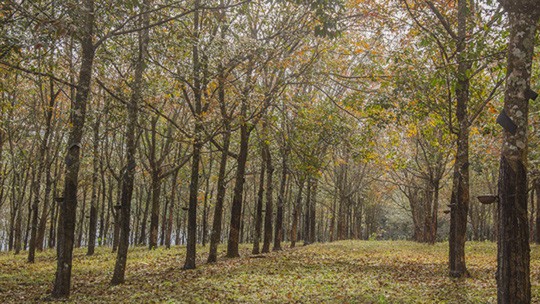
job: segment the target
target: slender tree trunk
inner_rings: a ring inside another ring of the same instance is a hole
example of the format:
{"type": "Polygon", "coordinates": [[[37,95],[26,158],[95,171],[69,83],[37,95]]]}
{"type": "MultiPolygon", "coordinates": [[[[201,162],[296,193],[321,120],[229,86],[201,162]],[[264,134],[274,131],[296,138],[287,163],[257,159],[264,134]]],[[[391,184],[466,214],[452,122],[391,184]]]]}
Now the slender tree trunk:
{"type": "Polygon", "coordinates": [[[220,242],[222,228],[223,208],[226,191],[226,181],[225,181],[230,140],[230,128],[227,122],[225,132],[223,135],[223,142],[220,163],[220,167],[218,175],[217,188],[217,196],[216,203],[214,210],[213,224],[210,236],[210,247],[208,259],[208,263],[212,263],[217,261],[217,249],[220,242]]]}
{"type": "Polygon", "coordinates": [[[286,191],[286,187],[288,170],[287,166],[288,150],[289,149],[285,148],[282,154],[282,174],[280,184],[280,188],[278,196],[278,200],[276,218],[275,230],[273,251],[278,251],[282,250],[281,244],[283,237],[283,217],[286,191]]]}
{"type": "MultiPolygon", "coordinates": [[[[32,205],[30,201],[28,201],[27,213],[25,229],[24,230],[24,235],[23,250],[27,250],[29,241],[30,227],[32,216],[32,205]]],[[[25,199],[24,194],[27,192],[25,191],[24,191],[22,196],[24,200],[25,199]]]]}
{"type": "Polygon", "coordinates": [[[265,183],[264,185],[266,170],[266,162],[261,160],[261,169],[259,179],[259,187],[257,195],[257,202],[255,222],[255,232],[253,246],[252,254],[260,254],[260,241],[262,233],[262,211],[263,207],[264,195],[265,183]]]}
{"type": "MultiPolygon", "coordinates": [[[[225,86],[225,76],[223,66],[220,65],[218,81],[218,97],[224,128],[222,149],[220,159],[217,187],[217,195],[213,218],[212,229],[210,235],[210,247],[207,262],[212,263],[217,261],[217,251],[220,241],[222,228],[223,208],[226,191],[226,181],[225,181],[228,157],[231,133],[230,118],[227,112],[227,108],[225,86]]],[[[221,10],[222,25],[220,28],[220,37],[224,40],[226,36],[227,27],[225,24],[225,10],[221,10]]],[[[224,1],[219,1],[222,6],[224,1]]]]}
{"type": "Polygon", "coordinates": [[[191,176],[189,199],[187,249],[186,259],[184,269],[194,269],[196,265],[197,222],[197,205],[199,185],[199,172],[202,144],[202,129],[203,127],[201,119],[202,109],[201,71],[201,64],[199,58],[199,14],[200,0],[195,0],[194,5],[195,13],[194,11],[193,28],[194,35],[193,50],[193,76],[194,80],[193,87],[194,94],[195,126],[195,133],[193,145],[193,150],[191,176]]]}
{"type": "Polygon", "coordinates": [[[334,194],[334,196],[332,206],[330,223],[329,232],[329,241],[332,242],[334,241],[334,237],[335,233],[334,234],[336,219],[336,212],[339,194],[338,193],[339,190],[336,187],[334,194]]]}
{"type": "Polygon", "coordinates": [[[240,239],[239,237],[240,243],[244,242],[244,238],[245,224],[245,214],[247,206],[247,199],[249,192],[249,187],[245,182],[244,192],[245,194],[243,198],[242,208],[240,224],[240,239]]]}
{"type": "MultiPolygon", "coordinates": [[[[312,210],[311,209],[311,203],[312,197],[311,199],[312,191],[312,178],[308,176],[307,181],[307,190],[305,207],[304,222],[304,227],[303,234],[304,243],[303,245],[305,246],[310,244],[311,214],[312,210]]],[[[346,237],[345,236],[346,227],[344,222],[343,220],[342,231],[342,238],[346,237]]],[[[345,215],[343,213],[342,218],[345,218],[345,215]]]]}
{"type": "Polygon", "coordinates": [[[199,135],[193,146],[193,152],[191,176],[188,217],[188,228],[187,251],[186,259],[184,269],[194,269],[196,266],[195,262],[196,256],[197,221],[196,210],[197,206],[199,178],[199,171],[200,155],[202,144],[200,136],[201,128],[200,123],[196,131],[199,135]]]}
{"type": "Polygon", "coordinates": [[[204,198],[203,215],[202,236],[202,247],[206,246],[207,239],[208,221],[208,201],[210,189],[210,179],[211,179],[213,163],[212,153],[211,151],[209,156],[210,160],[208,175],[206,177],[205,193],[204,198]]]}
{"type": "Polygon", "coordinates": [[[535,192],[534,183],[533,181],[530,193],[530,199],[531,211],[529,217],[529,242],[533,242],[534,240],[534,234],[535,214],[535,192]]]}
{"type": "MultiPolygon", "coordinates": [[[[101,170],[101,203],[99,231],[98,242],[98,246],[102,246],[103,245],[105,240],[104,239],[106,236],[104,232],[105,230],[105,212],[107,204],[106,205],[107,195],[107,190],[105,181],[105,177],[103,168],[99,169],[101,170]]],[[[102,163],[100,161],[100,166],[101,167],[102,163]]]]}
{"type": "Polygon", "coordinates": [[[88,188],[84,187],[82,197],[83,195],[82,201],[82,205],[80,209],[79,226],[78,234],[77,235],[76,248],[80,248],[82,244],[82,239],[84,228],[85,219],[86,205],[87,197],[86,193],[87,189],[88,188]]]}
{"type": "MultiPolygon", "coordinates": [[[[239,237],[241,221],[241,216],[243,193],[245,178],[245,173],[248,154],[249,142],[249,132],[247,122],[243,122],[240,128],[240,149],[237,161],[237,167],[233,199],[232,203],[230,227],[227,251],[227,257],[232,258],[239,257],[239,252],[238,248],[239,242],[239,237]]],[[[242,117],[246,117],[247,110],[246,101],[244,101],[242,107],[242,117]]]]}
{"type": "Polygon", "coordinates": [[[14,192],[13,198],[14,204],[18,204],[17,208],[15,210],[15,215],[14,236],[14,243],[13,247],[14,247],[15,254],[19,254],[21,250],[22,234],[22,210],[23,208],[22,201],[18,200],[16,193],[16,192],[18,185],[13,187],[13,194],[14,192]]]}
{"type": "Polygon", "coordinates": [[[120,212],[121,204],[122,182],[121,177],[118,181],[118,186],[116,190],[116,199],[117,205],[113,205],[112,202],[110,207],[113,214],[114,221],[113,232],[112,247],[112,251],[113,253],[117,251],[119,242],[120,233],[121,225],[120,220],[121,222],[121,216],[120,212]]]}
{"type": "Polygon", "coordinates": [[[469,78],[468,74],[471,64],[467,59],[466,50],[467,24],[469,10],[467,0],[458,0],[458,42],[457,50],[458,66],[456,92],[456,116],[458,124],[457,145],[457,149],[454,166],[454,172],[451,201],[451,213],[449,243],[449,274],[453,277],[468,277],[469,273],[466,268],[465,255],[465,247],[467,223],[469,204],[469,119],[468,111],[469,93],[469,78]]]}
{"type": "Polygon", "coordinates": [[[115,214],[113,208],[113,179],[111,175],[109,175],[108,184],[109,184],[107,200],[107,208],[106,206],[107,211],[105,219],[104,230],[103,234],[104,236],[104,244],[111,244],[109,232],[110,223],[111,219],[111,212],[112,214],[113,221],[115,221],[115,214]]]}
{"type": "MultiPolygon", "coordinates": [[[[46,158],[51,130],[51,125],[53,110],[57,94],[54,94],[54,84],[51,78],[50,83],[50,96],[48,105],[46,108],[46,115],[45,130],[38,154],[38,168],[36,173],[36,177],[34,181],[32,211],[32,219],[30,235],[30,239],[28,261],[30,263],[34,263],[35,259],[35,253],[36,247],[43,247],[41,246],[37,246],[38,237],[37,239],[39,216],[38,218],[42,174],[44,172],[46,165],[46,158]]],[[[46,206],[44,206],[44,210],[46,210],[46,206]]]]}
{"type": "MultiPolygon", "coordinates": [[[[57,201],[56,203],[57,198],[55,196],[55,198],[51,207],[51,223],[49,232],[48,247],[49,248],[54,248],[56,244],[56,234],[55,234],[58,223],[58,217],[59,219],[58,213],[59,207],[57,201]]],[[[58,184],[57,179],[55,179],[53,188],[53,192],[56,196],[57,191],[57,186],[58,184]]],[[[58,172],[55,172],[55,176],[58,177],[58,172]]],[[[60,166],[57,166],[57,170],[58,168],[60,166]]]]}
{"type": "Polygon", "coordinates": [[[362,198],[359,203],[358,209],[358,224],[357,222],[358,230],[358,236],[357,236],[359,240],[363,239],[362,228],[362,220],[363,216],[364,202],[362,198]]]}
{"type": "Polygon", "coordinates": [[[273,174],[274,168],[272,163],[272,159],[269,144],[265,142],[263,144],[263,157],[264,155],[263,161],[266,162],[266,173],[267,177],[265,214],[264,223],[264,240],[262,249],[262,253],[268,253],[270,250],[270,245],[272,240],[272,236],[273,204],[273,174]]]}
{"type": "Polygon", "coordinates": [[[302,195],[304,183],[304,179],[301,179],[298,188],[298,192],[295,204],[293,211],[292,225],[290,239],[291,237],[291,248],[294,248],[296,244],[298,232],[298,223],[301,211],[302,205],[302,195]]]}
{"type": "Polygon", "coordinates": [[[11,196],[10,216],[9,225],[8,246],[8,250],[10,251],[14,250],[14,240],[15,226],[17,214],[17,208],[15,196],[17,173],[15,173],[12,179],[11,196]]]}
{"type": "Polygon", "coordinates": [[[71,113],[71,128],[69,136],[67,153],[65,161],[64,196],[60,208],[60,215],[58,229],[57,260],[57,267],[52,297],[57,298],[69,297],[71,284],[72,256],[76,216],[78,181],[78,176],[80,165],[80,152],[86,114],[86,109],[92,76],[92,70],[95,50],[93,43],[94,13],[94,0],[85,0],[82,5],[83,9],[80,10],[81,26],[81,63],[77,90],[71,113]]]}
{"type": "MultiPolygon", "coordinates": [[[[309,223],[310,227],[309,240],[310,243],[314,243],[316,240],[316,226],[315,228],[316,222],[316,200],[318,185],[318,179],[314,178],[312,179],[311,180],[312,184],[311,191],[310,211],[309,223]]],[[[349,215],[352,215],[350,211],[349,209],[349,215]]]]}
{"type": "Polygon", "coordinates": [[[429,242],[432,244],[436,243],[437,237],[438,219],[439,199],[439,195],[440,181],[436,179],[433,183],[432,189],[433,193],[433,205],[431,217],[430,230],[430,238],[429,242]]]}
{"type": "Polygon", "coordinates": [[[152,175],[152,197],[151,206],[152,204],[150,219],[149,249],[153,249],[157,248],[158,237],[159,219],[160,208],[161,188],[161,182],[160,173],[161,175],[160,169],[154,168],[152,175]]]}
{"type": "Polygon", "coordinates": [[[535,37],[540,16],[540,8],[537,1],[529,0],[521,1],[502,1],[503,6],[509,12],[510,39],[508,48],[507,77],[505,93],[504,111],[517,127],[514,134],[505,129],[500,163],[499,180],[499,202],[498,215],[499,225],[498,248],[498,268],[497,273],[498,303],[531,303],[530,260],[529,235],[527,216],[527,158],[529,99],[532,99],[530,92],[530,83],[535,37]]]}
{"type": "Polygon", "coordinates": [[[38,230],[36,242],[36,248],[38,251],[42,251],[44,247],[45,235],[46,231],[47,219],[54,207],[50,207],[50,199],[52,187],[52,178],[50,170],[50,164],[46,173],[46,177],[43,209],[41,214],[38,226],[38,230]]]}
{"type": "Polygon", "coordinates": [[[173,173],[172,180],[171,201],[170,200],[169,209],[167,222],[167,230],[165,236],[165,245],[168,250],[169,248],[170,250],[173,225],[173,218],[175,205],[175,201],[177,196],[177,187],[179,186],[177,182],[179,170],[177,170],[173,173]]]}
{"type": "Polygon", "coordinates": [[[163,246],[165,241],[165,235],[167,227],[167,215],[168,211],[169,201],[167,197],[165,197],[165,202],[162,215],[161,224],[161,228],[159,242],[160,246],[163,246]]]}
{"type": "MultiPolygon", "coordinates": [[[[141,14],[141,25],[143,29],[138,32],[138,38],[139,44],[137,60],[135,64],[134,79],[132,86],[131,99],[127,106],[128,118],[128,123],[126,127],[126,151],[125,153],[126,165],[123,171],[122,180],[122,190],[120,210],[119,209],[121,226],[119,244],[113,276],[111,280],[111,285],[117,285],[123,283],[125,279],[125,271],[127,260],[127,255],[129,246],[130,226],[131,204],[135,177],[137,144],[136,135],[136,131],[138,120],[138,107],[142,100],[143,75],[146,67],[145,63],[148,43],[149,43],[149,17],[148,13],[141,14]]],[[[150,0],[143,0],[141,11],[146,13],[150,7],[150,0]]]]}
{"type": "Polygon", "coordinates": [[[139,239],[138,243],[139,245],[143,245],[145,244],[146,236],[146,229],[148,217],[149,208],[150,204],[148,199],[148,195],[147,194],[147,198],[145,201],[145,210],[144,208],[143,216],[141,222],[142,222],[141,227],[139,239]]]}

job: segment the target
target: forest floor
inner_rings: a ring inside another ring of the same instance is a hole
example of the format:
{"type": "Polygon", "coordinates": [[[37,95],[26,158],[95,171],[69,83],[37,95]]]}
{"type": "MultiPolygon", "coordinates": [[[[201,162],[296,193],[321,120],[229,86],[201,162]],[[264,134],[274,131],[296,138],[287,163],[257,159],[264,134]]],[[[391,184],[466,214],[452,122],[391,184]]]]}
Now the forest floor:
{"type": "MultiPolygon", "coordinates": [[[[427,245],[403,241],[343,241],[331,243],[310,245],[254,257],[250,255],[250,245],[242,245],[242,258],[236,259],[221,258],[217,264],[204,264],[207,248],[199,248],[198,269],[186,271],[181,269],[184,262],[185,247],[175,247],[169,250],[162,248],[150,251],[142,247],[129,251],[126,284],[113,287],[108,285],[114,265],[115,255],[110,252],[110,248],[99,248],[94,256],[86,257],[84,249],[76,249],[74,255],[71,303],[78,303],[239,303],[459,303],[496,303],[496,243],[467,242],[467,265],[473,278],[461,279],[452,279],[447,276],[447,243],[427,245]]],[[[26,253],[15,256],[11,253],[0,253],[0,303],[15,303],[42,302],[50,292],[56,266],[53,249],[38,254],[35,265],[26,263],[26,253]]],[[[540,245],[531,245],[531,275],[533,303],[540,303],[540,245]]]]}

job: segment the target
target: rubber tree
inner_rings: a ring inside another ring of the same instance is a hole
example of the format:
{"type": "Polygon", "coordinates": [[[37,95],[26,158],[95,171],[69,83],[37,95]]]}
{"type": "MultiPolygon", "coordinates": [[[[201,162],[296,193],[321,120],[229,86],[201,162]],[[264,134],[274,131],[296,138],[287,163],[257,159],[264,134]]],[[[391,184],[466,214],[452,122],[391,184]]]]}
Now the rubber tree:
{"type": "MultiPolygon", "coordinates": [[[[131,203],[134,185],[136,162],[136,158],[137,142],[136,137],[138,117],[138,107],[142,100],[143,80],[143,74],[146,66],[145,62],[149,37],[149,18],[148,13],[140,14],[141,24],[141,28],[138,33],[138,47],[134,73],[134,79],[131,86],[132,91],[130,100],[127,105],[128,119],[126,130],[126,147],[125,156],[126,162],[122,176],[122,190],[120,204],[120,230],[119,243],[114,271],[111,281],[111,285],[117,285],[123,283],[125,278],[125,272],[130,235],[130,223],[131,203]]],[[[141,11],[146,12],[150,5],[148,0],[143,0],[141,11]]]]}
{"type": "Polygon", "coordinates": [[[498,303],[531,303],[530,262],[529,232],[527,216],[527,191],[527,157],[529,100],[534,100],[536,95],[530,88],[532,61],[534,51],[535,37],[540,17],[540,7],[537,0],[500,0],[508,15],[508,25],[510,29],[507,63],[507,76],[504,101],[504,109],[499,118],[505,117],[508,122],[503,132],[503,144],[501,152],[499,175],[498,216],[498,246],[497,295],[498,303]]]}
{"type": "Polygon", "coordinates": [[[472,64],[467,60],[466,41],[468,29],[468,16],[469,12],[468,1],[464,0],[458,0],[458,27],[456,39],[457,45],[456,51],[457,55],[456,92],[456,101],[457,137],[457,147],[454,166],[454,172],[450,205],[451,206],[450,221],[449,244],[449,274],[453,277],[468,277],[469,273],[466,267],[465,254],[465,248],[467,224],[467,218],[469,206],[470,195],[469,184],[469,142],[470,124],[468,112],[470,79],[467,73],[472,64]]]}
{"type": "Polygon", "coordinates": [[[77,204],[78,177],[80,166],[80,151],[86,115],[87,103],[90,92],[95,51],[95,47],[93,43],[94,29],[94,0],[84,0],[81,6],[76,19],[79,23],[79,32],[81,44],[81,62],[75,99],[72,105],[70,120],[71,125],[67,145],[67,152],[65,160],[65,171],[63,200],[60,204],[59,213],[57,253],[57,267],[52,295],[55,298],[69,297],[70,292],[71,280],[72,260],[77,204]]]}
{"type": "Polygon", "coordinates": [[[194,38],[193,43],[193,83],[194,103],[193,107],[194,115],[196,120],[194,134],[192,159],[191,178],[189,189],[189,200],[187,242],[187,251],[184,269],[194,269],[196,266],[196,253],[197,231],[197,207],[199,184],[199,177],[201,150],[203,145],[202,132],[203,125],[201,120],[202,108],[201,70],[201,63],[199,57],[200,19],[200,14],[199,10],[201,1],[197,0],[194,2],[193,33],[194,38]]]}

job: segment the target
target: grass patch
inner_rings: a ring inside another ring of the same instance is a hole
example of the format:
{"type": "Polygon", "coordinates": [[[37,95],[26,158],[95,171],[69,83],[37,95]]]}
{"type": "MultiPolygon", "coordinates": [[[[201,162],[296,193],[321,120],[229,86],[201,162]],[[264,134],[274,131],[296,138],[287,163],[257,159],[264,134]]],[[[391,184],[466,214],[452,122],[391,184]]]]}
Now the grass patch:
{"type": "MultiPolygon", "coordinates": [[[[468,242],[466,250],[468,267],[472,277],[467,279],[452,279],[447,276],[447,243],[428,245],[402,241],[343,241],[331,243],[314,245],[267,254],[264,258],[251,258],[249,245],[241,245],[242,259],[226,259],[221,257],[218,263],[210,265],[205,263],[207,248],[199,248],[198,269],[186,271],[182,270],[185,254],[185,247],[175,247],[169,250],[162,248],[150,251],[146,248],[140,247],[130,249],[125,284],[113,287],[109,286],[115,259],[109,248],[99,248],[94,256],[87,258],[85,249],[76,249],[74,253],[73,288],[69,303],[105,303],[109,302],[126,303],[221,303],[225,302],[256,303],[484,303],[496,303],[496,244],[468,242]]],[[[50,293],[56,265],[54,250],[49,250],[37,255],[36,264],[28,264],[24,253],[15,257],[12,253],[0,253],[0,298],[5,303],[40,302],[50,293]]],[[[532,244],[531,257],[531,275],[533,303],[540,303],[540,247],[532,244]]],[[[220,247],[220,252],[224,254],[225,247],[220,247]]]]}

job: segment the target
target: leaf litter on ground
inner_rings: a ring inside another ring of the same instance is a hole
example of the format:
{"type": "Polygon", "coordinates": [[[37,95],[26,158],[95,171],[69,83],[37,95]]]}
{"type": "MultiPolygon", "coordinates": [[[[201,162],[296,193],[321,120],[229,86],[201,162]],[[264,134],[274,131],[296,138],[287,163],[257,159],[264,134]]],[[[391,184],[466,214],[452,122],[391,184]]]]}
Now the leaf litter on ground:
{"type": "MultiPolygon", "coordinates": [[[[151,251],[143,247],[130,248],[125,284],[113,287],[109,286],[116,255],[107,248],[98,248],[94,256],[85,256],[85,249],[76,249],[74,253],[72,294],[67,303],[295,303],[496,303],[496,244],[489,242],[468,242],[466,250],[468,267],[472,277],[464,279],[455,279],[447,277],[447,243],[428,245],[405,241],[341,241],[332,243],[316,244],[255,256],[250,254],[251,245],[241,245],[241,258],[231,259],[224,258],[224,248],[220,247],[220,260],[213,264],[206,264],[207,248],[198,247],[198,268],[194,270],[182,270],[186,247],[160,248],[151,251]]],[[[26,253],[15,255],[11,253],[0,253],[0,297],[3,303],[21,303],[42,302],[51,290],[56,265],[54,249],[38,254],[35,265],[26,263],[26,253]]],[[[540,246],[531,244],[531,276],[533,303],[540,303],[540,246]]]]}

